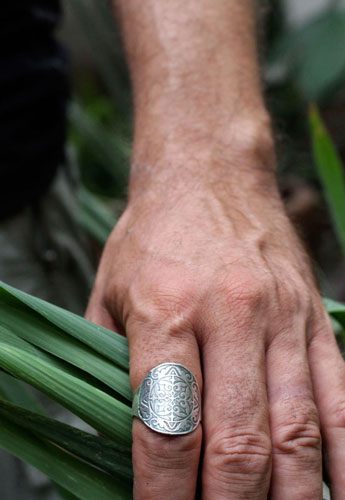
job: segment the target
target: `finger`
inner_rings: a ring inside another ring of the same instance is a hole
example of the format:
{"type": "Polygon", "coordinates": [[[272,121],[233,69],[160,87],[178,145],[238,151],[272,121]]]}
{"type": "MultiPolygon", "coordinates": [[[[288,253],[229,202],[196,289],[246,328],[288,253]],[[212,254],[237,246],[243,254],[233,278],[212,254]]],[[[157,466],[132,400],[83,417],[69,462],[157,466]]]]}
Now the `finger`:
{"type": "Polygon", "coordinates": [[[321,439],[318,414],[314,398],[307,356],[305,325],[303,320],[303,324],[282,332],[276,336],[267,353],[267,372],[271,435],[273,448],[273,458],[270,497],[273,500],[313,500],[322,499],[322,470],[321,439]]]}
{"type": "Polygon", "coordinates": [[[205,447],[202,475],[202,498],[206,500],[237,500],[241,499],[266,500],[269,486],[271,455],[271,445],[269,433],[267,401],[265,379],[265,357],[263,341],[261,346],[258,340],[261,337],[249,322],[245,327],[238,328],[231,324],[228,329],[222,323],[213,339],[204,346],[203,353],[204,378],[203,413],[203,427],[205,447]]]}
{"type": "Polygon", "coordinates": [[[315,319],[313,339],[309,348],[309,356],[315,397],[319,411],[325,454],[326,466],[331,485],[332,500],[343,500],[345,490],[345,436],[345,363],[340,354],[328,316],[324,310],[321,318],[315,319]]]}
{"type": "MultiPolygon", "coordinates": [[[[134,418],[133,425],[133,444],[134,496],[136,500],[159,500],[163,498],[167,500],[191,500],[195,495],[202,434],[200,424],[194,431],[189,434],[178,436],[169,436],[158,433],[150,429],[138,418],[134,418]]],[[[154,367],[162,363],[169,362],[180,363],[187,367],[196,377],[201,389],[201,374],[198,345],[193,334],[180,332],[176,335],[168,332],[173,331],[165,325],[160,331],[130,320],[127,325],[127,333],[130,349],[130,377],[133,390],[139,386],[149,371],[154,367]]]]}

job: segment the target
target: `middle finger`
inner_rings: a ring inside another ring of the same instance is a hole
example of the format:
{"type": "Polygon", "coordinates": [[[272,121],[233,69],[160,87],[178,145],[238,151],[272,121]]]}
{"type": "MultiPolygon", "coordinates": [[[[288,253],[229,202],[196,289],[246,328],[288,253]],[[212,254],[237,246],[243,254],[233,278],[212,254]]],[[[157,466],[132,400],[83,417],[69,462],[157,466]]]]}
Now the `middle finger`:
{"type": "Polygon", "coordinates": [[[202,476],[204,499],[221,500],[236,500],[248,498],[255,500],[266,500],[269,487],[271,464],[271,447],[265,378],[265,362],[264,335],[257,335],[255,331],[250,331],[251,325],[247,325],[248,331],[236,331],[233,325],[223,325],[217,329],[217,338],[213,337],[203,349],[204,377],[204,410],[203,414],[205,449],[202,476]]]}

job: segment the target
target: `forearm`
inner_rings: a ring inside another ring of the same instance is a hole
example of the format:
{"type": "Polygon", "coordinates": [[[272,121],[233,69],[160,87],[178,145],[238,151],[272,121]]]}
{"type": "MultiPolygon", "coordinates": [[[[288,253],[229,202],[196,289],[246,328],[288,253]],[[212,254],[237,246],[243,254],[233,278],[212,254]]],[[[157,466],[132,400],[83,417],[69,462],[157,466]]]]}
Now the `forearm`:
{"type": "Polygon", "coordinates": [[[223,169],[242,169],[238,158],[243,158],[243,166],[258,166],[264,170],[272,170],[273,161],[273,148],[269,121],[262,97],[256,47],[254,0],[190,0],[186,3],[176,0],[165,2],[158,0],[116,0],[116,6],[120,21],[133,84],[135,117],[135,129],[133,159],[134,169],[131,180],[130,193],[146,185],[146,180],[154,175],[167,180],[172,174],[170,161],[174,160],[173,176],[195,176],[196,168],[200,179],[212,176],[224,176],[223,169]],[[210,162],[215,166],[210,173],[210,162]]]}

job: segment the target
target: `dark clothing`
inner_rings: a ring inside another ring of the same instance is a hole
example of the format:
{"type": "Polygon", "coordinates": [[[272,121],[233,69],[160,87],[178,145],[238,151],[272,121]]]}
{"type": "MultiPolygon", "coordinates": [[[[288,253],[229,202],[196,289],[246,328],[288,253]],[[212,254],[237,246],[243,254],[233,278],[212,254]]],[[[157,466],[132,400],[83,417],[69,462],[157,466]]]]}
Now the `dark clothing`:
{"type": "Polygon", "coordinates": [[[59,0],[6,0],[1,7],[0,22],[0,218],[6,217],[18,211],[46,191],[56,172],[58,165],[64,161],[64,146],[66,131],[66,104],[69,92],[66,65],[66,54],[54,37],[54,32],[60,16],[59,0]]]}

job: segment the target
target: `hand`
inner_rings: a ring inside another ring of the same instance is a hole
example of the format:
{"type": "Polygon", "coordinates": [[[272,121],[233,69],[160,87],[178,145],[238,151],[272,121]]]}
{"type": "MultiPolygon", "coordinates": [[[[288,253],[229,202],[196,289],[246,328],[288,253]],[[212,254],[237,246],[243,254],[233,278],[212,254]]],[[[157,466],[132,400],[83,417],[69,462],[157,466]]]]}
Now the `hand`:
{"type": "Polygon", "coordinates": [[[332,485],[332,499],[344,499],[345,482],[345,366],[337,347],[329,319],[315,285],[307,258],[284,212],[271,173],[256,183],[256,173],[248,171],[246,186],[232,178],[216,182],[193,184],[176,179],[163,185],[148,183],[140,196],[132,199],[106,245],[87,313],[88,319],[109,328],[127,333],[130,349],[130,379],[134,391],[151,368],[163,362],[181,362],[194,373],[202,390],[202,424],[193,433],[183,436],[168,437],[151,431],[139,419],[134,419],[133,430],[134,495],[136,499],[190,500],[194,498],[200,458],[201,445],[203,440],[202,483],[202,498],[206,500],[255,499],[290,500],[322,499],[321,429],[326,462],[332,485]]]}

